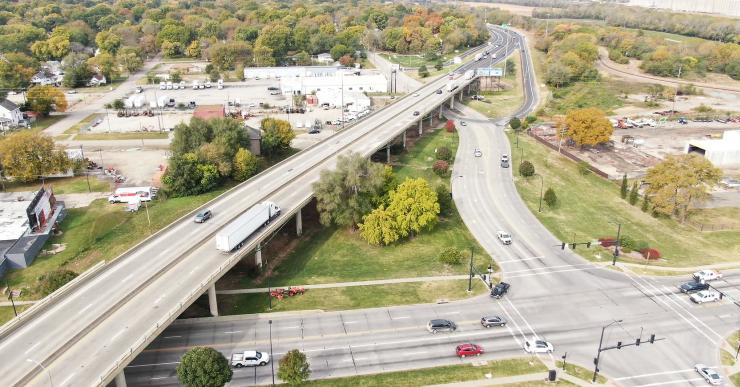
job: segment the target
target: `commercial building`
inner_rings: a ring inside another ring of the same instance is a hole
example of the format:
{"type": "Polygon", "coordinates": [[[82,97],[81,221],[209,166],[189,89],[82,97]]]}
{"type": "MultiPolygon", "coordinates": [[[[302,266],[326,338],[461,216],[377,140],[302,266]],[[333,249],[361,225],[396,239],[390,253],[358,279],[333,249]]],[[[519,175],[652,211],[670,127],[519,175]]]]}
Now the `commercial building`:
{"type": "Polygon", "coordinates": [[[63,202],[57,202],[51,189],[43,187],[37,192],[20,193],[16,192],[7,194],[0,198],[0,274],[4,273],[7,269],[28,267],[33,261],[50,236],[55,225],[62,220],[64,213],[64,206],[63,202]]]}
{"type": "Polygon", "coordinates": [[[244,69],[244,78],[248,80],[251,79],[275,79],[305,77],[326,77],[333,76],[344,68],[337,66],[291,66],[289,67],[250,67],[244,69]]]}
{"type": "Polygon", "coordinates": [[[324,89],[316,92],[316,96],[318,99],[318,105],[326,105],[333,108],[341,106],[345,106],[349,112],[359,112],[369,110],[371,106],[371,101],[369,97],[363,93],[357,91],[345,92],[343,96],[340,90],[332,89],[324,89]]]}
{"type": "Polygon", "coordinates": [[[686,143],[685,150],[686,153],[696,153],[701,155],[713,163],[716,167],[731,167],[740,165],[740,130],[732,130],[730,131],[724,131],[722,139],[706,140],[693,140],[686,143]]]}
{"type": "Polygon", "coordinates": [[[388,90],[388,82],[386,77],[381,74],[369,74],[357,75],[353,72],[340,72],[332,76],[324,77],[312,77],[280,78],[280,86],[281,90],[284,95],[301,95],[316,94],[320,91],[327,91],[340,92],[344,90],[345,94],[349,92],[372,93],[386,93],[388,90]]]}

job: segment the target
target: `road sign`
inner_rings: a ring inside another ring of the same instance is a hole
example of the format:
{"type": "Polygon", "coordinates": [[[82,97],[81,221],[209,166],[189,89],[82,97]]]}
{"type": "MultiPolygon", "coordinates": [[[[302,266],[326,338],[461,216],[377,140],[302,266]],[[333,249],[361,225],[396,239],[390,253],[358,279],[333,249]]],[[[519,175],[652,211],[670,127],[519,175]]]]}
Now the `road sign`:
{"type": "Polygon", "coordinates": [[[478,69],[477,70],[477,75],[480,76],[494,76],[498,77],[502,76],[503,72],[503,68],[480,68],[478,69]]]}

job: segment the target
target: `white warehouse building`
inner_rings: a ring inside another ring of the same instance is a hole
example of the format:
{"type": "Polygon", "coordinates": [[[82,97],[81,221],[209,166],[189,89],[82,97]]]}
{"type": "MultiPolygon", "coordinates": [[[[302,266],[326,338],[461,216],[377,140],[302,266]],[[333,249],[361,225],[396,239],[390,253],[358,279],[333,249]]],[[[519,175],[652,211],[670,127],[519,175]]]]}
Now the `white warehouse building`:
{"type": "Polygon", "coordinates": [[[285,95],[304,95],[315,94],[321,91],[331,91],[340,92],[343,88],[345,95],[349,92],[370,93],[386,93],[388,90],[388,82],[385,76],[381,74],[357,75],[351,73],[341,72],[333,76],[329,77],[305,77],[281,78],[280,83],[281,92],[285,95]]]}
{"type": "Polygon", "coordinates": [[[694,140],[687,142],[685,149],[685,153],[697,153],[703,156],[710,161],[717,167],[740,166],[740,130],[729,130],[724,132],[722,139],[706,140],[694,140]]]}
{"type": "Polygon", "coordinates": [[[370,110],[371,105],[371,101],[369,97],[363,93],[358,91],[345,92],[343,96],[339,90],[333,89],[324,89],[316,92],[316,96],[318,100],[318,105],[327,105],[331,107],[337,107],[343,104],[349,112],[358,113],[363,111],[370,110]]]}
{"type": "Polygon", "coordinates": [[[288,67],[249,67],[244,69],[244,79],[275,79],[286,78],[309,77],[327,77],[336,75],[339,71],[345,69],[338,66],[292,66],[288,67]]]}

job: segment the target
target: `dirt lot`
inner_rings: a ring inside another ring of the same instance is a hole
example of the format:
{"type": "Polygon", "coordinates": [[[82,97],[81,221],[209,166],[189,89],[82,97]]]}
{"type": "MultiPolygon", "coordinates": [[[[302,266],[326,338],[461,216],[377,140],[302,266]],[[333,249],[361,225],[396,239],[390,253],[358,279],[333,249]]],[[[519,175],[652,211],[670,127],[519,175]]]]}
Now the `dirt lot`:
{"type": "Polygon", "coordinates": [[[509,12],[515,15],[528,16],[532,17],[532,10],[536,7],[532,7],[517,5],[510,4],[490,3],[464,2],[463,3],[464,5],[474,7],[479,7],[498,8],[509,12]]]}
{"type": "Polygon", "coordinates": [[[168,150],[133,148],[123,148],[117,149],[113,149],[104,149],[99,152],[93,152],[88,155],[95,162],[100,163],[102,154],[103,165],[107,168],[114,168],[119,170],[122,175],[126,177],[126,182],[120,185],[124,186],[135,186],[152,185],[159,186],[158,177],[160,173],[159,165],[166,165],[168,150]]]}

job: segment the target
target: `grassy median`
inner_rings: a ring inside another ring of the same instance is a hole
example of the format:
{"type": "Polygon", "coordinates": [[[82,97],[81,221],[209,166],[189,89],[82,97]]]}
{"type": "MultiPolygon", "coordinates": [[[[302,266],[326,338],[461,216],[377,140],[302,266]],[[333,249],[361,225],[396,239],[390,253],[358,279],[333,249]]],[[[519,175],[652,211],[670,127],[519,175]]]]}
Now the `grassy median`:
{"type": "MultiPolygon", "coordinates": [[[[45,179],[43,183],[47,186],[51,186],[55,194],[85,193],[92,192],[107,192],[111,191],[110,181],[105,179],[100,179],[95,176],[90,176],[88,181],[88,178],[84,176],[73,176],[75,177],[52,178],[45,179]]],[[[5,190],[9,192],[14,192],[37,191],[42,185],[41,180],[29,183],[13,182],[5,182],[5,190]]]]}
{"type": "MultiPolygon", "coordinates": [[[[652,216],[640,210],[640,205],[633,206],[619,196],[619,185],[593,174],[581,175],[575,163],[525,135],[520,135],[517,148],[514,133],[509,133],[512,149],[512,165],[515,167],[515,184],[522,198],[533,213],[555,236],[564,241],[584,242],[607,236],[616,237],[618,223],[622,224],[622,235],[645,241],[652,247],[660,251],[664,259],[650,261],[650,266],[664,266],[687,267],[716,263],[736,261],[740,253],[740,230],[702,232],[669,218],[652,216]],[[516,175],[516,171],[521,159],[521,151],[524,159],[533,162],[537,174],[543,176],[545,188],[552,187],[555,191],[560,204],[552,209],[543,204],[543,212],[538,212],[540,189],[540,179],[536,177],[525,179],[516,175]]],[[[600,248],[578,247],[577,252],[590,260],[599,261],[611,260],[610,252],[600,248]]],[[[619,260],[640,263],[647,263],[644,259],[622,255],[619,260]]],[[[702,210],[696,210],[694,216],[701,216],[702,210]]]]}

